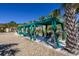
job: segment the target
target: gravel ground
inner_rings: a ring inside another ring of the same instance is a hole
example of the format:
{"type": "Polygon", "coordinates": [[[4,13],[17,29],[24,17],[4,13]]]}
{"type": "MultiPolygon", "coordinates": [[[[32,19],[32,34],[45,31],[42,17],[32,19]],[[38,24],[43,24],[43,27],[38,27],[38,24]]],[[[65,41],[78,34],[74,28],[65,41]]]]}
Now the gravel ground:
{"type": "Polygon", "coordinates": [[[44,45],[36,42],[30,42],[28,39],[24,39],[23,37],[18,38],[17,35],[15,35],[15,33],[0,33],[0,49],[1,51],[0,51],[1,55],[8,55],[8,54],[11,55],[11,54],[16,56],[64,56],[64,54],[61,53],[61,52],[57,51],[54,48],[49,48],[43,45],[44,45]],[[11,51],[7,53],[4,53],[4,51],[2,51],[2,50],[5,50],[5,51],[11,51]],[[4,54],[2,54],[2,53],[4,53],[4,54]],[[5,48],[7,48],[5,49],[5,48]],[[3,52],[1,53],[1,52],[3,52]],[[7,46],[6,45],[7,45],[7,46]],[[8,47],[8,48],[7,47],[8,47]],[[2,50],[1,50],[2,49],[2,50]],[[17,52],[16,52],[17,51],[17,52]]]}

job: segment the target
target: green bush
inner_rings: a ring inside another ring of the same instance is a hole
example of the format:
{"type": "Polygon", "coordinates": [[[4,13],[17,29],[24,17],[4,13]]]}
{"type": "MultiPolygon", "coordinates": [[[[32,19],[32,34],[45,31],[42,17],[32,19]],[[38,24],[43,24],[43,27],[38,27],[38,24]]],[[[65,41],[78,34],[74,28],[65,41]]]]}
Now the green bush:
{"type": "Polygon", "coordinates": [[[6,32],[4,30],[0,30],[0,32],[6,32]]]}

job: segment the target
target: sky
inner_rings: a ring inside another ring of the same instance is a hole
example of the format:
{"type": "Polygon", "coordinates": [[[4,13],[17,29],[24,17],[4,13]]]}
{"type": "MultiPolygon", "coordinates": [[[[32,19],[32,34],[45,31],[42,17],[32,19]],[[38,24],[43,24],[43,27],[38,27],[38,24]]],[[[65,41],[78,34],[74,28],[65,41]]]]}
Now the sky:
{"type": "MultiPolygon", "coordinates": [[[[61,4],[57,4],[51,3],[47,4],[49,3],[5,3],[7,4],[3,3],[5,4],[1,3],[3,4],[0,3],[0,23],[7,23],[11,21],[15,21],[17,23],[23,23],[28,22],[32,20],[39,20],[37,19],[41,16],[48,16],[48,15],[52,10],[56,9],[61,8],[61,4]]],[[[63,14],[63,10],[61,13],[63,14]]]]}

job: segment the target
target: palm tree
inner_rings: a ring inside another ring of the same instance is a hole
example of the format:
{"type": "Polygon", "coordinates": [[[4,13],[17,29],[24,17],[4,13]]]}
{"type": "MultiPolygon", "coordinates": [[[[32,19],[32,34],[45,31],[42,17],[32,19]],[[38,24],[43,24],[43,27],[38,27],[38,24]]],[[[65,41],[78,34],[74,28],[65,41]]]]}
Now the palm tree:
{"type": "Polygon", "coordinates": [[[50,14],[49,12],[49,17],[54,17],[59,18],[61,13],[60,14],[60,9],[57,9],[53,10],[50,14]]]}
{"type": "Polygon", "coordinates": [[[79,4],[63,4],[65,12],[65,16],[64,14],[66,22],[66,30],[67,34],[66,43],[66,47],[65,47],[67,51],[72,52],[70,53],[78,54],[79,49],[78,42],[78,33],[77,35],[78,31],[76,24],[77,24],[76,19],[76,14],[77,12],[78,14],[79,10],[78,6],[79,4]]]}

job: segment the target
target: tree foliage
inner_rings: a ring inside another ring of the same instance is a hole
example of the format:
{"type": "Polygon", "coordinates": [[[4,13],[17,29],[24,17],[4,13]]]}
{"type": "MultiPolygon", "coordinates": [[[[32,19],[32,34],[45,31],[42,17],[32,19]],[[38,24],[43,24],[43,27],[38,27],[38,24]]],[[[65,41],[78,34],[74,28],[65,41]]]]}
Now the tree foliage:
{"type": "Polygon", "coordinates": [[[50,13],[49,14],[50,17],[59,17],[61,13],[60,10],[61,9],[56,9],[54,10],[50,13]]]}

